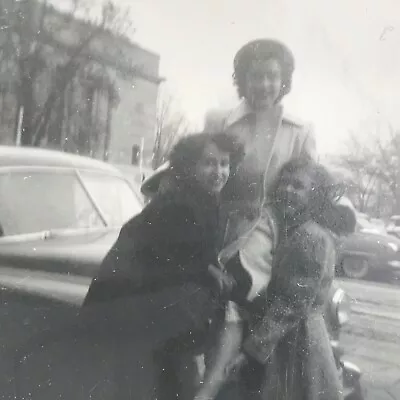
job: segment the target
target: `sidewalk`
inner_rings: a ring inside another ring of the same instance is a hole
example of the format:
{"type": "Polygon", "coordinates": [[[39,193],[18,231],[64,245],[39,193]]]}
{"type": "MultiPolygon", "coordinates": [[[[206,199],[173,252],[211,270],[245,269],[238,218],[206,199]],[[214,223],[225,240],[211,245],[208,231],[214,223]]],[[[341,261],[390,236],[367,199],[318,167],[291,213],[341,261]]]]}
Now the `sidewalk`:
{"type": "Polygon", "coordinates": [[[400,348],[396,353],[393,346],[400,347],[394,344],[389,345],[386,352],[384,348],[384,343],[372,343],[367,340],[357,337],[344,335],[343,339],[345,351],[345,359],[355,364],[361,369],[362,373],[361,385],[364,393],[364,400],[400,400],[400,359],[398,355],[400,348]]]}
{"type": "Polygon", "coordinates": [[[361,383],[364,392],[365,400],[400,400],[400,368],[395,368],[384,368],[380,370],[371,371],[371,373],[364,373],[361,383]]]}

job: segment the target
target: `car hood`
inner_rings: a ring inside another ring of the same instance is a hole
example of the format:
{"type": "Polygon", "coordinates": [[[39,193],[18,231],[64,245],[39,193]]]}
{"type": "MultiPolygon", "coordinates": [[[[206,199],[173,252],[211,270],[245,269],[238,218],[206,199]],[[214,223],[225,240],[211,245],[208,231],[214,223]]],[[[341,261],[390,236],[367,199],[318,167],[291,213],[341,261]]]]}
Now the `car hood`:
{"type": "Polygon", "coordinates": [[[94,275],[102,260],[118,237],[119,229],[108,229],[106,230],[63,232],[51,233],[48,235],[39,235],[23,238],[7,239],[0,242],[0,267],[19,269],[37,270],[55,273],[81,275],[91,277],[94,275]]]}
{"type": "Polygon", "coordinates": [[[400,240],[392,236],[378,233],[362,232],[357,232],[341,240],[341,249],[346,250],[351,248],[351,250],[356,250],[370,253],[382,250],[386,250],[390,244],[395,244],[400,250],[400,240]]]}

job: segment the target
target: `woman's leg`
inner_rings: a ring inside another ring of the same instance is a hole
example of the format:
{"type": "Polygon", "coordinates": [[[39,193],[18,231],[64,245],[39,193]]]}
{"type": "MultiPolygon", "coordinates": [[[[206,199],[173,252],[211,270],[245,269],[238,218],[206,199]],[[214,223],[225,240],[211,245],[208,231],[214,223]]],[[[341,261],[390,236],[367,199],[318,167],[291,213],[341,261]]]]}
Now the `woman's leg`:
{"type": "Polygon", "coordinates": [[[239,354],[243,336],[243,329],[241,319],[234,303],[228,304],[225,322],[221,330],[220,335],[215,346],[214,346],[207,352],[205,361],[206,367],[204,380],[196,396],[196,399],[215,399],[222,387],[227,381],[231,373],[229,368],[233,359],[239,354]]]}

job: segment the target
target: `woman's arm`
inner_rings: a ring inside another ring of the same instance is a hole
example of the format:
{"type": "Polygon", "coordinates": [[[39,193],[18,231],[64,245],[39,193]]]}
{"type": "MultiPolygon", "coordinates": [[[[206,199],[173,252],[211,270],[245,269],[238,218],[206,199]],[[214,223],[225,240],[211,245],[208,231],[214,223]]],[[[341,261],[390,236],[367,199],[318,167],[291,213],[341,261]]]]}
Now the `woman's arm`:
{"type": "Polygon", "coordinates": [[[168,203],[160,205],[151,205],[138,217],[130,221],[122,228],[118,239],[105,258],[96,277],[91,284],[84,306],[100,302],[108,302],[124,298],[128,301],[130,297],[152,295],[162,291],[169,291],[168,300],[175,310],[182,315],[182,325],[189,324],[192,319],[198,319],[198,325],[208,324],[209,313],[217,306],[216,299],[212,296],[214,280],[208,272],[208,265],[214,253],[206,246],[204,225],[198,220],[189,206],[182,204],[168,203]],[[208,297],[208,307],[202,306],[203,311],[200,316],[195,300],[198,296],[203,297],[208,297]],[[175,305],[172,293],[176,295],[175,305]]]}
{"type": "Polygon", "coordinates": [[[156,291],[158,282],[160,288],[178,284],[206,274],[207,266],[201,264],[207,262],[207,257],[211,257],[209,249],[204,247],[204,229],[200,221],[196,219],[193,211],[186,205],[170,203],[159,205],[150,205],[138,216],[131,220],[123,226],[117,240],[104,259],[97,274],[90,287],[85,303],[108,300],[112,298],[128,295],[139,288],[147,289],[152,285],[156,291]]]}
{"type": "Polygon", "coordinates": [[[133,268],[134,252],[132,233],[139,222],[140,214],[127,222],[122,228],[117,239],[103,260],[96,274],[91,283],[87,294],[83,303],[83,307],[98,303],[109,302],[115,299],[123,297],[132,291],[132,282],[140,282],[140,276],[141,270],[138,268],[133,268]],[[135,272],[138,276],[134,276],[135,272]]]}
{"type": "Polygon", "coordinates": [[[243,348],[246,353],[262,363],[267,361],[280,339],[284,336],[304,318],[310,311],[320,293],[327,293],[333,278],[333,269],[335,256],[334,245],[329,235],[318,227],[312,225],[311,230],[305,230],[297,233],[293,245],[280,259],[274,267],[272,277],[268,289],[268,305],[265,313],[261,320],[255,327],[251,335],[245,340],[243,348]]]}
{"type": "Polygon", "coordinates": [[[136,252],[146,263],[146,271],[149,279],[164,279],[165,286],[171,279],[184,280],[208,276],[208,264],[216,262],[216,253],[210,242],[205,225],[205,221],[201,221],[187,204],[172,203],[147,214],[142,227],[138,233],[139,237],[136,241],[136,252]]]}

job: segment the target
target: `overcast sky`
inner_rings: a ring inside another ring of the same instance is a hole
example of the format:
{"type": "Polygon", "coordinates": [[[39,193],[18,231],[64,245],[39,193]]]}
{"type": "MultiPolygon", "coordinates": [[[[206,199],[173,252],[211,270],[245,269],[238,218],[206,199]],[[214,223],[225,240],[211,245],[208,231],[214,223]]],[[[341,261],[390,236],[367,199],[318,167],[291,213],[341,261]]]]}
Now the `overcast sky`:
{"type": "Polygon", "coordinates": [[[400,128],[400,115],[396,112],[400,106],[400,0],[305,0],[205,0],[192,2],[187,0],[114,0],[121,5],[130,5],[137,33],[134,38],[139,44],[159,53],[161,57],[161,74],[167,78],[168,90],[179,100],[180,106],[194,124],[201,125],[205,111],[210,108],[235,105],[236,95],[232,85],[232,60],[239,47],[247,41],[259,37],[274,37],[286,42],[294,52],[297,63],[293,89],[284,102],[288,112],[315,125],[319,150],[323,153],[338,151],[350,130],[362,131],[359,127],[390,123],[400,128]]]}

